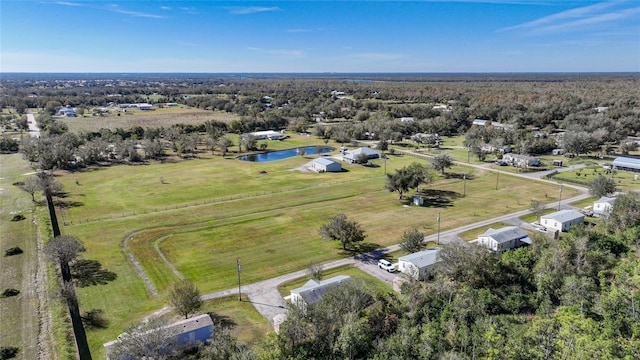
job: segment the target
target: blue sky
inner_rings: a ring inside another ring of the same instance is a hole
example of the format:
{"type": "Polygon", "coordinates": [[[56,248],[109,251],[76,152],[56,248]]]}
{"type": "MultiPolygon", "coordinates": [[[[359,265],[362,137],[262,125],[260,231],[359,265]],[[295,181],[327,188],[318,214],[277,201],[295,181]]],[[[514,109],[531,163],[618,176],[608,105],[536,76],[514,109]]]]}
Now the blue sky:
{"type": "Polygon", "coordinates": [[[90,1],[74,0],[54,1],[0,0],[0,72],[585,72],[640,71],[640,0],[591,1],[557,0],[294,1],[90,1]]]}

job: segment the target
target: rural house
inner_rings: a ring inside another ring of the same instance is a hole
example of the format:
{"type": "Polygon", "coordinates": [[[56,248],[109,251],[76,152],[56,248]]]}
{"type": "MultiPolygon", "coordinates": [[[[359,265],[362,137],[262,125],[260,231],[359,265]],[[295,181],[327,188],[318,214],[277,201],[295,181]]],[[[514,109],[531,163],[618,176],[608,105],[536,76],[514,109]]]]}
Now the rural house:
{"type": "Polygon", "coordinates": [[[327,158],[317,158],[311,162],[311,168],[318,172],[338,172],[342,171],[341,163],[327,158]]]}
{"type": "Polygon", "coordinates": [[[514,154],[510,153],[504,155],[502,159],[504,161],[508,164],[517,167],[540,166],[540,159],[526,155],[514,154]]]}
{"type": "Polygon", "coordinates": [[[584,216],[582,213],[572,210],[562,210],[546,215],[540,216],[540,224],[549,229],[557,230],[563,232],[568,231],[570,227],[580,224],[584,223],[584,216]]]}
{"type": "Polygon", "coordinates": [[[380,153],[370,148],[366,147],[362,147],[350,151],[346,151],[343,157],[343,160],[350,163],[356,163],[360,154],[365,154],[367,157],[367,159],[373,159],[380,158],[380,153]]]}
{"type": "MultiPolygon", "coordinates": [[[[171,343],[181,349],[187,349],[196,346],[198,342],[203,343],[207,342],[213,335],[213,323],[209,314],[204,314],[196,316],[163,327],[168,330],[166,333],[175,334],[173,339],[167,339],[166,343],[171,343]]],[[[118,358],[112,357],[115,349],[119,340],[114,340],[103,345],[105,349],[108,360],[116,360],[134,358],[123,354],[118,358]]],[[[159,331],[157,330],[149,330],[152,331],[159,331]]]]}
{"type": "Polygon", "coordinates": [[[440,250],[439,248],[432,248],[426,250],[414,253],[398,258],[398,269],[399,271],[412,277],[417,280],[422,280],[426,279],[434,266],[437,262],[441,261],[438,255],[440,250]]]}
{"type": "Polygon", "coordinates": [[[594,202],[593,209],[593,214],[596,216],[601,216],[610,213],[613,207],[616,198],[614,197],[604,197],[604,196],[594,202]]]}
{"type": "Polygon", "coordinates": [[[510,249],[519,247],[525,244],[531,244],[531,240],[526,232],[516,226],[510,226],[495,230],[490,228],[478,237],[477,244],[481,245],[494,252],[498,253],[510,249]]]}
{"type": "Polygon", "coordinates": [[[328,290],[336,286],[339,286],[352,281],[351,276],[340,275],[322,281],[310,280],[302,287],[291,290],[290,301],[304,308],[305,306],[314,304],[319,301],[328,290]]]}
{"type": "Polygon", "coordinates": [[[279,132],[271,130],[267,130],[269,131],[260,131],[242,134],[242,137],[245,138],[248,136],[252,136],[257,140],[282,140],[286,138],[287,137],[283,134],[279,132]]]}

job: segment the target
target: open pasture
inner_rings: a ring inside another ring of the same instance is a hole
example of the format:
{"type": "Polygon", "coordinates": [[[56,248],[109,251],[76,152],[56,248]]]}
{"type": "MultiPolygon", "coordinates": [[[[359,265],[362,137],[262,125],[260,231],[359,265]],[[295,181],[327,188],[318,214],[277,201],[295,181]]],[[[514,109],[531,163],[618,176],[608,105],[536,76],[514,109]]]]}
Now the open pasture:
{"type": "MultiPolygon", "coordinates": [[[[200,159],[134,166],[117,166],[89,171],[62,174],[57,178],[64,183],[68,196],[61,200],[71,205],[62,209],[64,222],[63,233],[75,235],[85,242],[87,250],[83,257],[100,261],[104,267],[118,274],[118,278],[109,284],[78,289],[83,309],[102,308],[112,325],[106,330],[91,330],[89,338],[92,350],[101,354],[101,344],[114,338],[127,326],[144,315],[166,304],[166,288],[180,276],[193,280],[203,293],[234,287],[237,281],[235,259],[240,257],[243,265],[242,282],[249,283],[305,268],[311,261],[320,263],[351,255],[341,250],[337,242],[322,241],[317,230],[332,215],[343,213],[359,222],[368,236],[364,248],[381,247],[398,243],[404,230],[416,228],[427,234],[436,233],[436,214],[441,213],[441,231],[527,208],[531,200],[545,193],[554,194],[555,186],[509,176],[501,176],[496,190],[496,174],[458,166],[448,170],[445,177],[436,174],[436,183],[420,187],[427,206],[406,206],[409,201],[397,201],[397,195],[384,189],[384,165],[382,160],[374,160],[374,167],[344,165],[348,171],[340,173],[304,173],[291,170],[311,160],[299,157],[268,163],[252,163],[212,156],[200,159]],[[140,262],[157,296],[151,295],[127,258],[132,253],[140,262]],[[462,196],[463,186],[462,173],[467,173],[466,197],[462,196]]],[[[403,155],[395,155],[386,160],[389,173],[416,161],[426,161],[403,155]]],[[[574,196],[568,188],[562,197],[574,196]]]]}
{"type": "Polygon", "coordinates": [[[97,131],[103,128],[113,130],[117,128],[121,128],[127,130],[133,127],[138,126],[145,128],[150,128],[169,127],[174,124],[184,124],[198,126],[208,120],[216,120],[226,122],[239,118],[238,116],[230,113],[218,111],[211,111],[183,106],[177,107],[163,108],[150,111],[127,109],[127,112],[108,113],[103,116],[87,116],[71,118],[58,118],[69,127],[69,131],[75,133],[84,132],[97,131]]]}

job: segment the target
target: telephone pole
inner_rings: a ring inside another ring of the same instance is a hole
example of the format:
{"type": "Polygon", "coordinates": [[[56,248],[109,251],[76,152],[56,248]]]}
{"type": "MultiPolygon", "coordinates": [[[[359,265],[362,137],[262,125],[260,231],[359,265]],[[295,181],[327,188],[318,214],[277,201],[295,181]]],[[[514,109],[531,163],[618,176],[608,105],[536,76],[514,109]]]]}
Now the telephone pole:
{"type": "Polygon", "coordinates": [[[240,275],[241,269],[240,260],[241,259],[237,258],[237,269],[238,287],[238,301],[242,301],[241,292],[241,282],[240,275]]]}

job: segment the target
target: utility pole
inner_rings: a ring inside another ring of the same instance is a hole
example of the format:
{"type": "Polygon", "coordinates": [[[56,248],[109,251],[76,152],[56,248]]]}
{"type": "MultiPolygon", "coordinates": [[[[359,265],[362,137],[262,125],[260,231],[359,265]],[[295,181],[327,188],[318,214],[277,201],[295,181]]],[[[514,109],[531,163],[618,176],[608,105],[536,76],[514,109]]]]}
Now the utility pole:
{"type": "Polygon", "coordinates": [[[500,172],[498,171],[497,171],[496,186],[496,190],[498,190],[499,182],[499,176],[500,172]]]}
{"type": "Polygon", "coordinates": [[[560,210],[562,195],[563,184],[561,182],[560,184],[559,197],[558,206],[557,210],[560,211],[560,210]]]}
{"type": "Polygon", "coordinates": [[[440,232],[440,212],[438,212],[437,221],[437,243],[439,246],[440,232]]]}
{"type": "Polygon", "coordinates": [[[466,197],[466,172],[463,176],[464,183],[463,184],[463,197],[466,197]]]}
{"type": "Polygon", "coordinates": [[[238,301],[242,301],[241,292],[241,288],[240,275],[241,269],[240,260],[241,259],[237,258],[237,269],[238,287],[238,301]]]}
{"type": "Polygon", "coordinates": [[[387,174],[387,156],[384,154],[383,153],[384,159],[384,173],[386,177],[387,174]]]}

